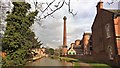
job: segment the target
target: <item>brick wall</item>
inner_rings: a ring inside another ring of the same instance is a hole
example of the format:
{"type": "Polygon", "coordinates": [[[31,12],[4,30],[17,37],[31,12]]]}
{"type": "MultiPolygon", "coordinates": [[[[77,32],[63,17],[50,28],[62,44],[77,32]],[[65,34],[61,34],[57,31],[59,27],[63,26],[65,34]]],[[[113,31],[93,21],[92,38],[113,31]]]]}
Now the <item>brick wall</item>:
{"type": "Polygon", "coordinates": [[[118,44],[117,45],[119,49],[118,50],[118,55],[120,55],[120,17],[118,17],[118,30],[119,28],[118,33],[119,37],[118,40],[118,44]]]}
{"type": "Polygon", "coordinates": [[[80,40],[75,40],[75,44],[76,46],[80,45],[80,40]]]}
{"type": "Polygon", "coordinates": [[[116,17],[114,20],[114,23],[116,35],[116,43],[117,43],[118,55],[120,55],[120,17],[116,17]]]}
{"type": "Polygon", "coordinates": [[[94,21],[92,28],[92,37],[93,51],[94,58],[98,57],[97,58],[97,60],[102,61],[106,61],[104,62],[110,63],[112,59],[113,62],[116,56],[116,52],[117,48],[116,48],[117,46],[115,44],[116,41],[114,40],[116,39],[115,34],[114,27],[115,29],[114,24],[113,13],[103,9],[101,9],[97,14],[94,21]]]}
{"type": "Polygon", "coordinates": [[[117,27],[119,26],[118,21],[118,17],[114,19],[114,20],[115,32],[115,33],[117,37],[119,33],[118,32],[119,28],[117,27]]]}
{"type": "Polygon", "coordinates": [[[83,38],[83,43],[84,47],[83,45],[84,49],[84,53],[85,55],[89,54],[89,43],[88,45],[89,41],[90,38],[91,34],[91,33],[84,33],[83,38]]]}

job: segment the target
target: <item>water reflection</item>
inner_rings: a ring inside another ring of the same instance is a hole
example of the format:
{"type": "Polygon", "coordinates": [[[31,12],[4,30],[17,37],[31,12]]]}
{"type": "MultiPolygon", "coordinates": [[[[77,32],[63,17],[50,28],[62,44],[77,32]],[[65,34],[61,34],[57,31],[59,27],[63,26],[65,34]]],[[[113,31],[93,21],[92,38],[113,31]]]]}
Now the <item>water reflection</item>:
{"type": "Polygon", "coordinates": [[[60,67],[61,68],[73,68],[72,65],[72,63],[69,63],[65,61],[61,61],[57,59],[52,59],[48,57],[44,58],[43,58],[39,60],[37,60],[26,65],[27,66],[59,66],[56,68],[60,67]]]}
{"type": "Polygon", "coordinates": [[[73,64],[69,62],[65,61],[60,61],[62,62],[64,67],[62,68],[73,68],[73,64]]]}

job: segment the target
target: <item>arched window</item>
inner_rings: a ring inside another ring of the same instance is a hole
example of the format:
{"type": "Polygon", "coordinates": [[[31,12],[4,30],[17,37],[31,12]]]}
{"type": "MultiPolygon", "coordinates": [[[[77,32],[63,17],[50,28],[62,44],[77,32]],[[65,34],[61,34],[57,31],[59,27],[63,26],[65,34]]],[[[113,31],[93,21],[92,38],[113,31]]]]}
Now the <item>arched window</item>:
{"type": "Polygon", "coordinates": [[[113,48],[110,44],[108,47],[108,55],[110,60],[113,60],[114,59],[113,54],[113,48]]]}
{"type": "Polygon", "coordinates": [[[71,54],[71,52],[68,53],[71,54]]]}
{"type": "Polygon", "coordinates": [[[74,51],[73,54],[74,55],[75,55],[74,51]]]}
{"type": "Polygon", "coordinates": [[[110,38],[111,37],[110,32],[110,24],[106,24],[105,26],[106,34],[106,38],[110,38]]]}

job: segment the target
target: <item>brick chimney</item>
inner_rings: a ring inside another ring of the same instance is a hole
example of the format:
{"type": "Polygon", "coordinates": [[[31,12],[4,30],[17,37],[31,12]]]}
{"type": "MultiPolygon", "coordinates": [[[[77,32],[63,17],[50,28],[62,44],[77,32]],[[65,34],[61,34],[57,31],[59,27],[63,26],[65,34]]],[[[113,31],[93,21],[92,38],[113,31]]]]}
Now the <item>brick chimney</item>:
{"type": "Polygon", "coordinates": [[[75,45],[75,43],[71,43],[71,48],[72,50],[75,45]]]}
{"type": "Polygon", "coordinates": [[[100,0],[97,5],[96,8],[97,6],[97,11],[100,11],[98,10],[103,9],[103,2],[100,0]]]}
{"type": "Polygon", "coordinates": [[[63,46],[62,55],[65,55],[63,56],[67,55],[67,38],[66,27],[66,23],[67,17],[65,15],[63,18],[64,22],[64,26],[63,33],[63,46]]]}
{"type": "Polygon", "coordinates": [[[67,41],[66,30],[66,19],[67,19],[65,15],[63,18],[64,22],[64,26],[63,33],[63,45],[66,46],[67,45],[67,41]]]}

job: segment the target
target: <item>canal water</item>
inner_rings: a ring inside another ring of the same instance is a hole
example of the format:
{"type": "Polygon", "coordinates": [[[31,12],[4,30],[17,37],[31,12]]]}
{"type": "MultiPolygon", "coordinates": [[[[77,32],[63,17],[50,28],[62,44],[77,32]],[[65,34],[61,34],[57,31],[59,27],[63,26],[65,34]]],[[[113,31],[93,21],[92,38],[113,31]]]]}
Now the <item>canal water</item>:
{"type": "Polygon", "coordinates": [[[72,63],[64,62],[66,61],[61,61],[57,59],[52,59],[48,57],[43,57],[45,58],[42,58],[33,62],[27,64],[26,66],[72,66],[72,63]]]}

